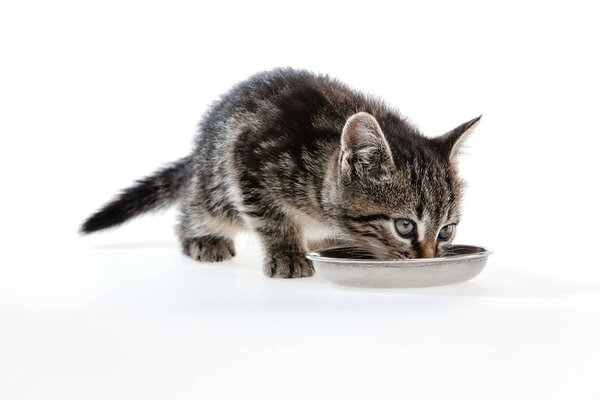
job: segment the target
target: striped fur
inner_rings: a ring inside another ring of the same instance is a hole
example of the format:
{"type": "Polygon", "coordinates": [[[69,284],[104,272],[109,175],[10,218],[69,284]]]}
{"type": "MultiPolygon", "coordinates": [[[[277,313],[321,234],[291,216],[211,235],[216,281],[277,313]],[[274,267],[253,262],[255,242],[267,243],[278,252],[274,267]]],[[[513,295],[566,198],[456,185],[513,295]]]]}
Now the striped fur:
{"type": "Polygon", "coordinates": [[[437,253],[439,245],[436,240],[439,231],[446,223],[458,223],[462,185],[456,171],[455,158],[457,147],[478,122],[477,118],[435,139],[425,138],[397,112],[379,100],[365,95],[330,77],[289,69],[278,69],[256,75],[237,85],[213,105],[200,124],[194,148],[190,155],[129,188],[84,223],[81,230],[86,233],[114,226],[152,209],[179,203],[181,212],[177,231],[185,254],[200,261],[222,261],[235,256],[233,237],[241,229],[251,229],[258,233],[265,251],[264,273],[273,277],[299,277],[313,275],[313,269],[303,256],[310,241],[328,239],[352,243],[379,257],[415,257],[437,253]],[[420,228],[418,240],[404,240],[395,231],[394,218],[408,218],[417,222],[420,228]]]}

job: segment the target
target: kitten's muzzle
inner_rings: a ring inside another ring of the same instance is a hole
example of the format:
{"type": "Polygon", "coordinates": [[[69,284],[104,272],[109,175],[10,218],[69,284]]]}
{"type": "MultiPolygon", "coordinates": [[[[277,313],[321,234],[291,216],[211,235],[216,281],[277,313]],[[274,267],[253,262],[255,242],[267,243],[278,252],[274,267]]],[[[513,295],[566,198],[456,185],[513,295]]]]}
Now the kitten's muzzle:
{"type": "Polygon", "coordinates": [[[432,242],[428,242],[424,243],[421,243],[419,247],[418,248],[417,254],[417,258],[435,258],[437,255],[437,245],[435,242],[431,243],[432,242]]]}

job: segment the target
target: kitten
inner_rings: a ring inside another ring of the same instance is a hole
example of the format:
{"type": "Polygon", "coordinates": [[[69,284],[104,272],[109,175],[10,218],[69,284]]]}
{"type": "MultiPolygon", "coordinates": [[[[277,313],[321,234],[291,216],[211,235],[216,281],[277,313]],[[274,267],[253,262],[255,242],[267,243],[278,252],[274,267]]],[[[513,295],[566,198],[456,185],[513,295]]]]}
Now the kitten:
{"type": "Polygon", "coordinates": [[[84,222],[80,232],[88,233],[115,226],[148,211],[180,203],[181,213],[177,231],[184,253],[198,261],[223,261],[235,256],[233,237],[242,229],[253,229],[259,236],[265,251],[264,272],[267,276],[283,278],[312,276],[314,270],[304,256],[311,240],[334,238],[357,245],[379,258],[435,257],[452,241],[458,223],[462,184],[455,165],[457,151],[464,139],[479,121],[478,117],[437,138],[426,138],[394,110],[381,101],[362,94],[329,77],[291,69],[278,69],[255,75],[236,86],[213,105],[200,124],[193,153],[137,182],[84,222]]]}

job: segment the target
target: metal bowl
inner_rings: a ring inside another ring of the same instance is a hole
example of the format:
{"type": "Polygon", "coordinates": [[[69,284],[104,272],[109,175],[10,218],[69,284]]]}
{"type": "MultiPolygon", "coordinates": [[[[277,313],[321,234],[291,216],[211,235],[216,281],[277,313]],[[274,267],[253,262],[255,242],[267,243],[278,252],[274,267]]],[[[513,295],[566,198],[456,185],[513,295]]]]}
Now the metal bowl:
{"type": "Polygon", "coordinates": [[[311,261],[317,273],[325,279],[338,285],[358,287],[399,288],[436,286],[460,283],[474,278],[483,270],[491,251],[479,246],[458,245],[451,245],[446,252],[446,256],[434,258],[408,259],[376,259],[370,258],[357,250],[349,248],[332,248],[309,253],[305,256],[311,261]]]}

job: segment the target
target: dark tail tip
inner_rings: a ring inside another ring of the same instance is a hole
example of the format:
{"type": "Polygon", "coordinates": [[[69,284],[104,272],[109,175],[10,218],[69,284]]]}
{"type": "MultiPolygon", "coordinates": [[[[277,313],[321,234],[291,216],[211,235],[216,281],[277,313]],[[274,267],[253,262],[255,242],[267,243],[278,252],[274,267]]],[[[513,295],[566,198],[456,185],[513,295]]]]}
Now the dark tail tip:
{"type": "Polygon", "coordinates": [[[82,234],[88,234],[118,225],[126,221],[130,216],[117,206],[113,204],[111,204],[91,216],[80,226],[79,233],[82,234]]]}
{"type": "Polygon", "coordinates": [[[79,232],[83,235],[119,225],[126,221],[151,210],[166,207],[178,200],[181,195],[187,175],[187,166],[191,157],[185,157],[158,171],[154,174],[138,181],[132,186],[126,189],[117,196],[113,200],[87,219],[81,226],[79,232]]]}

